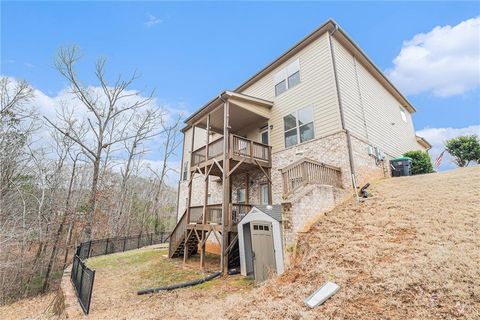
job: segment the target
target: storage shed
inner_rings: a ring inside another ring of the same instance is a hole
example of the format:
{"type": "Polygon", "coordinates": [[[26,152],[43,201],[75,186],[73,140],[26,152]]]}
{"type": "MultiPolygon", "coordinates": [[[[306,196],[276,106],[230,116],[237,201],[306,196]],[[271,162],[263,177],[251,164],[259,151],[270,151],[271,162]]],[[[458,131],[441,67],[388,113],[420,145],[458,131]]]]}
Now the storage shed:
{"type": "Polygon", "coordinates": [[[245,276],[253,276],[257,282],[266,280],[271,273],[282,274],[284,271],[284,261],[282,237],[282,209],[281,205],[259,205],[252,207],[251,211],[238,223],[238,232],[241,274],[245,276]]]}

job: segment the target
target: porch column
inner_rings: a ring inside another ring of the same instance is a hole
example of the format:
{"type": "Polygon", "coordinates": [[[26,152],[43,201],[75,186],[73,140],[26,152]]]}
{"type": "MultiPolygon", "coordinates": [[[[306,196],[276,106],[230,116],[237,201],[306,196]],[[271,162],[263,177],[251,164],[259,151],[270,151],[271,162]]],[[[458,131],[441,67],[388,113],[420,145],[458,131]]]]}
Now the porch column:
{"type": "MultiPolygon", "coordinates": [[[[206,219],[208,200],[209,178],[208,172],[209,172],[207,165],[205,168],[205,187],[204,204],[203,209],[202,224],[204,228],[206,224],[206,219]]],[[[201,240],[202,244],[200,250],[200,266],[202,270],[204,270],[205,262],[205,251],[206,243],[205,235],[206,237],[206,232],[203,227],[202,231],[201,240]]],[[[205,160],[208,160],[209,141],[210,127],[210,115],[208,113],[207,118],[206,138],[205,141],[206,145],[205,152],[205,160]]]]}
{"type": "Polygon", "coordinates": [[[223,139],[224,143],[223,158],[223,171],[222,175],[223,179],[222,184],[223,190],[222,213],[222,225],[221,229],[222,231],[221,254],[221,269],[226,275],[228,270],[228,254],[226,253],[226,249],[228,246],[228,233],[229,221],[232,219],[229,219],[230,211],[230,191],[229,164],[229,103],[228,99],[224,101],[224,135],[223,139]]]}
{"type": "Polygon", "coordinates": [[[273,204],[272,190],[271,173],[272,169],[270,167],[267,171],[269,179],[268,180],[268,204],[271,205],[273,204]]]}
{"type": "MultiPolygon", "coordinates": [[[[192,165],[193,151],[194,147],[195,125],[193,125],[192,128],[192,134],[190,150],[190,167],[187,168],[188,171],[187,171],[190,176],[189,179],[187,204],[186,221],[187,227],[190,221],[190,214],[191,198],[192,192],[193,178],[194,176],[191,171],[190,168],[192,165]]],[[[184,255],[183,259],[184,263],[185,263],[188,256],[188,250],[187,241],[188,233],[188,229],[186,226],[185,230],[184,241],[184,255]]]]}

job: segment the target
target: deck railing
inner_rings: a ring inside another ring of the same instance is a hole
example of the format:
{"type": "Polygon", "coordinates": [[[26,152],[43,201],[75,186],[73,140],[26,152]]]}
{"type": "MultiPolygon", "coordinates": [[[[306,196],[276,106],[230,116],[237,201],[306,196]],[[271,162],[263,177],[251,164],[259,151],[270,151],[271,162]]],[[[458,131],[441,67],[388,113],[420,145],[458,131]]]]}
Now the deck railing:
{"type": "MultiPolygon", "coordinates": [[[[257,142],[232,134],[230,136],[230,148],[229,155],[248,158],[252,161],[257,160],[265,162],[271,162],[271,146],[257,142]]],[[[213,159],[223,155],[224,141],[223,137],[222,137],[208,144],[208,157],[206,157],[206,146],[201,147],[192,152],[191,159],[191,167],[198,165],[207,160],[213,159]]]]}
{"type": "MultiPolygon", "coordinates": [[[[222,224],[222,204],[210,204],[206,206],[206,224],[222,224]]],[[[252,207],[252,205],[246,204],[242,204],[232,203],[230,205],[231,215],[231,219],[234,224],[238,223],[250,210],[252,207]]],[[[199,206],[194,206],[190,207],[190,216],[189,223],[202,223],[203,215],[203,205],[199,206]]]]}
{"type": "Polygon", "coordinates": [[[337,167],[332,166],[309,159],[302,159],[296,162],[295,162],[281,170],[283,179],[283,184],[284,196],[288,196],[301,187],[311,183],[331,185],[337,187],[342,187],[342,182],[341,169],[337,167]]]}
{"type": "Polygon", "coordinates": [[[271,157],[271,147],[268,145],[253,141],[236,135],[232,135],[232,154],[237,156],[241,156],[264,161],[270,161],[271,157]]]}

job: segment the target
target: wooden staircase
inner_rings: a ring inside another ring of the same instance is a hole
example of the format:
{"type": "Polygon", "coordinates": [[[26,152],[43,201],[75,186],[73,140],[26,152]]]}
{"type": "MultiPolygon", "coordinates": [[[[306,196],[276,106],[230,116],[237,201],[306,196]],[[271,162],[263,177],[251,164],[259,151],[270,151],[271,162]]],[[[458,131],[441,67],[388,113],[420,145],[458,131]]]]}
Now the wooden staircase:
{"type": "MultiPolygon", "coordinates": [[[[190,237],[188,241],[187,242],[187,248],[188,256],[190,256],[196,253],[197,253],[198,247],[198,242],[199,244],[197,237],[193,236],[195,237],[190,237]]],[[[183,240],[180,243],[176,248],[174,252],[170,255],[170,258],[179,257],[183,256],[184,255],[185,241],[185,236],[183,236],[183,240]]]]}
{"type": "MultiPolygon", "coordinates": [[[[169,240],[170,238],[169,247],[169,258],[177,257],[183,255],[185,243],[185,235],[187,220],[186,209],[182,216],[173,230],[170,235],[169,240]]],[[[194,240],[192,236],[191,238],[192,242],[194,240]]],[[[190,244],[187,245],[190,247],[190,244]]]]}

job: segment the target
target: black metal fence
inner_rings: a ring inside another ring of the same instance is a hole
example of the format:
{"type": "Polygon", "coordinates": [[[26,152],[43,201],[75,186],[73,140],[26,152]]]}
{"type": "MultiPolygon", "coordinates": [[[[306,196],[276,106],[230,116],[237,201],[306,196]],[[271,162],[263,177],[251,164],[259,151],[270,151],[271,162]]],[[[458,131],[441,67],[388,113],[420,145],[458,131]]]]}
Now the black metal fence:
{"type": "Polygon", "coordinates": [[[170,233],[161,233],[155,234],[143,234],[135,236],[110,238],[94,240],[81,243],[79,247],[80,247],[79,257],[83,260],[97,256],[126,251],[139,248],[150,245],[163,243],[166,242],[170,233]]]}
{"type": "Polygon", "coordinates": [[[95,276],[95,271],[87,267],[84,262],[80,258],[78,254],[80,250],[80,246],[76,249],[76,254],[74,255],[71,273],[71,280],[77,296],[79,302],[85,314],[89,313],[90,306],[93,289],[93,285],[95,276]]]}
{"type": "Polygon", "coordinates": [[[89,241],[81,243],[76,249],[72,265],[71,280],[80,304],[85,314],[89,314],[95,275],[95,271],[87,267],[84,260],[92,257],[136,249],[146,246],[163,243],[168,240],[170,233],[164,233],[154,234],[142,234],[135,236],[109,238],[89,241]]]}

